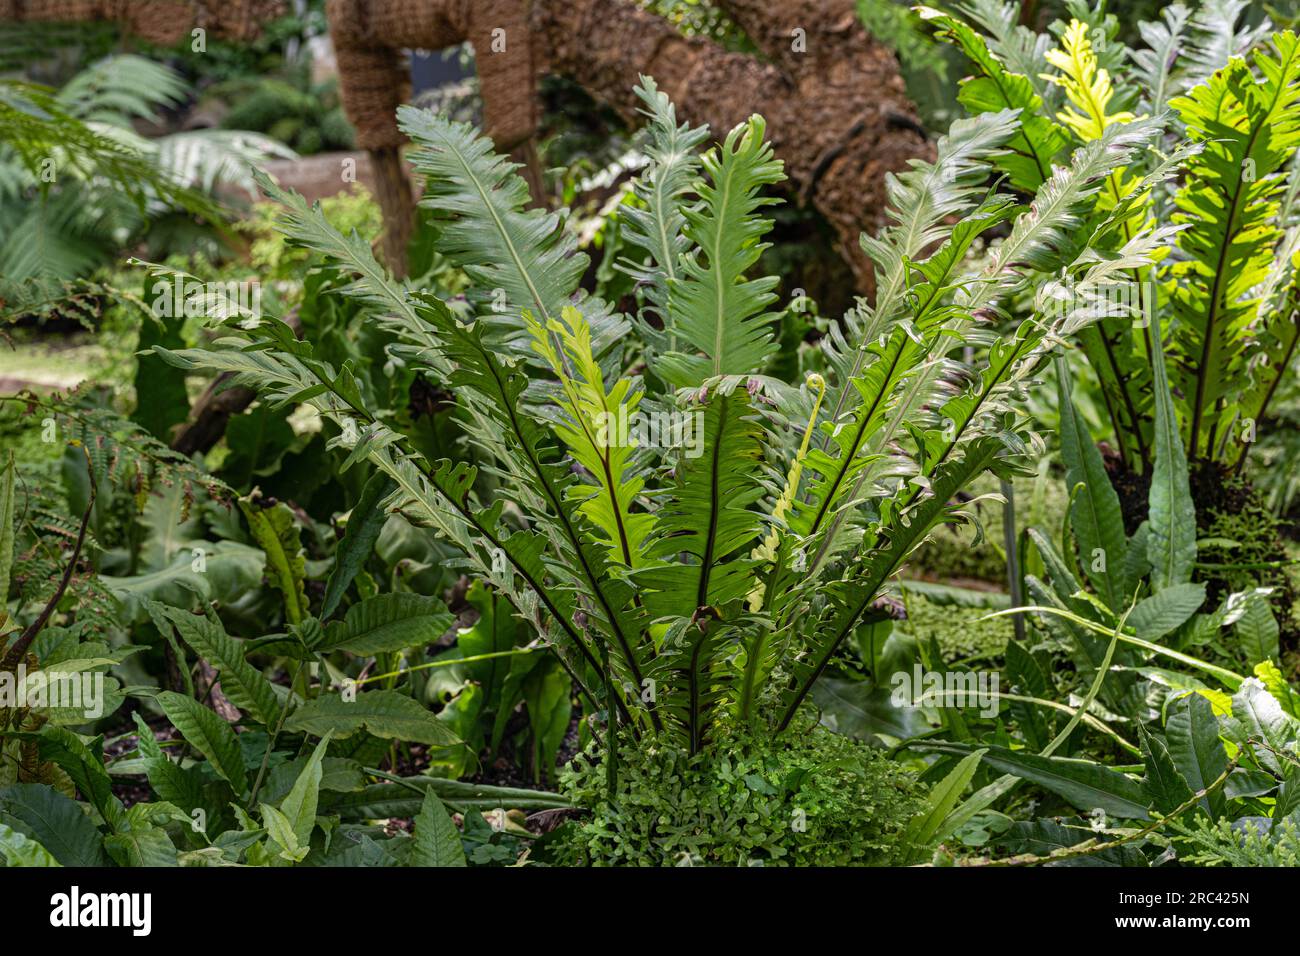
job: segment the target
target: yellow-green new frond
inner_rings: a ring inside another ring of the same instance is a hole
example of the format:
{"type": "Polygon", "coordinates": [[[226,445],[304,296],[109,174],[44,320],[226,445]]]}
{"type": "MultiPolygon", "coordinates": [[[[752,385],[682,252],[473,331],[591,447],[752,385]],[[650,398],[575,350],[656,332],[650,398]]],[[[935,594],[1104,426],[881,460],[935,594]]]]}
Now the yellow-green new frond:
{"type": "Polygon", "coordinates": [[[604,533],[603,545],[608,548],[611,560],[628,567],[639,567],[643,562],[643,549],[654,519],[650,515],[633,513],[633,503],[644,487],[644,480],[633,472],[631,459],[637,443],[633,424],[642,395],[628,379],[620,379],[607,391],[593,348],[591,329],[581,311],[571,306],[562,309],[560,318],[544,324],[525,311],[522,317],[532,339],[532,346],[559,378],[560,390],[558,401],[565,416],[555,424],[555,433],[594,482],[571,485],[570,494],[581,500],[580,511],[604,533]]]}
{"type": "Polygon", "coordinates": [[[1126,123],[1138,118],[1129,111],[1107,112],[1115,93],[1108,71],[1100,67],[1088,35],[1088,24],[1073,19],[1062,37],[1062,47],[1047,51],[1046,58],[1050,64],[1060,70],[1060,74],[1043,74],[1043,78],[1064,89],[1069,105],[1056,117],[1074,132],[1082,142],[1098,139],[1107,126],[1117,123],[1126,123]]]}

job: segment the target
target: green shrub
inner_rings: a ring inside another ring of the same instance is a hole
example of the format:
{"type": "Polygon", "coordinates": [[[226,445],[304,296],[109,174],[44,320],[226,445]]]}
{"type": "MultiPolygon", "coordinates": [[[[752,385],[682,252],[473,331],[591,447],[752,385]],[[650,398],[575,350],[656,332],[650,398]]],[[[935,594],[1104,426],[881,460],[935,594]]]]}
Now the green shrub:
{"type": "Polygon", "coordinates": [[[568,849],[576,862],[598,865],[883,865],[898,861],[902,854],[901,831],[923,803],[915,778],[877,749],[815,726],[811,732],[790,734],[776,740],[720,728],[715,743],[692,757],[685,747],[660,739],[620,748],[615,801],[607,793],[605,754],[593,747],[577,757],[561,775],[561,787],[570,799],[593,810],[593,816],[573,832],[568,849]]]}

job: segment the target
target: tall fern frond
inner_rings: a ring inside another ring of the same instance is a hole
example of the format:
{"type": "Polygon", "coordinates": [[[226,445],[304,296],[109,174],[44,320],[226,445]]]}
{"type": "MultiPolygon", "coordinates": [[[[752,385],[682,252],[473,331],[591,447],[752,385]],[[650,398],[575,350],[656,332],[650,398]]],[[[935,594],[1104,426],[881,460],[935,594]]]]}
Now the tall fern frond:
{"type": "Polygon", "coordinates": [[[667,382],[677,387],[696,387],[711,378],[761,371],[777,348],[773,325],[778,315],[764,310],[776,300],[774,276],[746,280],[745,275],[768,245],[759,241],[773,223],[755,214],[778,200],[762,195],[762,188],[783,181],[782,163],[774,159],[771,146],[765,141],[765,122],[755,115],[732,130],[724,142],[701,158],[706,179],[696,184],[700,204],[681,210],[686,222],[682,234],[695,248],[681,259],[681,275],[668,281],[668,329],[680,348],[660,356],[655,371],[667,382]]]}
{"type": "Polygon", "coordinates": [[[1161,20],[1139,22],[1138,30],[1147,48],[1134,51],[1133,58],[1145,108],[1150,115],[1159,115],[1164,112],[1170,99],[1185,89],[1185,81],[1179,64],[1187,43],[1191,10],[1181,3],[1174,3],[1161,10],[1161,20]]]}
{"type": "Polygon", "coordinates": [[[188,95],[187,83],[173,70],[164,64],[135,55],[121,54],[104,58],[79,72],[58,91],[57,100],[68,113],[87,122],[98,122],[126,125],[132,119],[156,119],[159,110],[182,103],[188,95]]]}
{"type": "Polygon", "coordinates": [[[1273,28],[1266,18],[1252,28],[1240,23],[1242,15],[1251,5],[1250,0],[1201,0],[1190,22],[1190,37],[1185,49],[1185,82],[1188,87],[1202,83],[1229,63],[1232,58],[1245,56],[1268,37],[1273,28]]]}
{"type": "Polygon", "coordinates": [[[656,561],[637,573],[637,580],[647,589],[645,600],[653,618],[690,618],[711,608],[719,610],[738,601],[748,593],[753,564],[747,552],[762,532],[761,516],[753,507],[765,493],[760,481],[763,432],[742,389],[729,394],[713,393],[696,413],[704,430],[700,456],[681,456],[662,506],[656,511],[649,552],[656,561]],[[683,554],[692,557],[690,562],[677,561],[683,554]]]}
{"type": "Polygon", "coordinates": [[[1187,225],[1177,241],[1186,258],[1169,266],[1169,275],[1179,281],[1171,301],[1177,321],[1170,333],[1171,373],[1190,406],[1186,445],[1189,457],[1213,456],[1225,422],[1234,414],[1230,400],[1233,379],[1242,373],[1243,348],[1260,303],[1252,291],[1268,277],[1281,233],[1274,221],[1283,184],[1277,174],[1292,158],[1300,143],[1300,42],[1292,32],[1275,34],[1271,52],[1257,51],[1253,58],[1258,77],[1242,59],[1235,59],[1208,80],[1171,104],[1181,115],[1190,138],[1204,144],[1204,150],[1189,161],[1187,181],[1176,197],[1175,222],[1187,225]]]}
{"type": "Polygon", "coordinates": [[[1009,70],[994,53],[986,40],[967,24],[934,8],[922,6],[916,8],[919,15],[933,30],[936,38],[953,45],[967,57],[977,73],[963,82],[957,100],[973,114],[1012,110],[1020,112],[1020,128],[1008,142],[1008,152],[997,157],[998,166],[1007,173],[1013,186],[1024,192],[1035,192],[1049,176],[1055,159],[1068,144],[1068,136],[1044,108],[1044,99],[1029,76],[1009,70]]]}
{"type": "Polygon", "coordinates": [[[559,317],[545,326],[525,311],[524,320],[533,339],[533,347],[559,380],[557,400],[563,416],[554,422],[553,431],[596,484],[577,483],[568,488],[568,498],[579,501],[579,509],[600,531],[611,560],[632,569],[642,565],[646,539],[654,520],[650,514],[634,511],[634,504],[646,484],[631,463],[637,440],[630,430],[643,394],[626,377],[608,388],[592,349],[591,332],[582,314],[574,307],[564,307],[559,317]]]}
{"type": "MultiPolygon", "coordinates": [[[[544,324],[559,318],[561,309],[579,295],[579,282],[589,262],[564,231],[562,214],[527,208],[531,198],[525,181],[513,173],[517,166],[495,151],[491,141],[467,124],[454,122],[426,110],[405,106],[398,110],[399,127],[417,144],[410,157],[414,168],[427,178],[422,206],[433,211],[438,228],[436,250],[458,263],[471,278],[483,299],[483,315],[495,317],[491,334],[498,343],[510,346],[519,354],[529,354],[528,337],[519,315],[526,309],[544,324]]],[[[590,325],[597,354],[601,355],[626,333],[628,323],[595,298],[581,304],[590,325]]]]}
{"type": "MultiPolygon", "coordinates": [[[[644,132],[648,139],[645,151],[650,163],[633,188],[639,204],[627,204],[620,211],[623,219],[622,238],[627,244],[642,251],[647,260],[640,264],[626,257],[618,266],[636,281],[662,324],[668,325],[668,285],[681,276],[681,260],[691,243],[683,233],[686,225],[683,209],[694,186],[700,161],[697,150],[707,138],[709,128],[678,124],[674,105],[649,76],[642,76],[635,93],[646,105],[639,111],[649,119],[644,132]]],[[[659,344],[659,351],[674,351],[678,344],[669,324],[659,344]]],[[[659,331],[643,322],[642,333],[653,339],[659,339],[659,331]]]]}
{"type": "MultiPolygon", "coordinates": [[[[990,172],[990,161],[1017,131],[1017,114],[1011,109],[958,120],[937,143],[935,163],[911,160],[907,171],[886,176],[889,224],[877,237],[862,236],[862,247],[873,262],[877,284],[874,305],[863,304],[846,316],[845,329],[833,328],[822,346],[834,379],[827,408],[830,421],[837,421],[855,398],[852,383],[862,370],[869,347],[905,313],[909,286],[909,265],[947,234],[946,220],[965,216],[986,197],[983,185],[990,172]]],[[[958,243],[947,246],[951,250],[969,248],[958,243]]],[[[948,262],[955,270],[959,257],[948,262]]]]}

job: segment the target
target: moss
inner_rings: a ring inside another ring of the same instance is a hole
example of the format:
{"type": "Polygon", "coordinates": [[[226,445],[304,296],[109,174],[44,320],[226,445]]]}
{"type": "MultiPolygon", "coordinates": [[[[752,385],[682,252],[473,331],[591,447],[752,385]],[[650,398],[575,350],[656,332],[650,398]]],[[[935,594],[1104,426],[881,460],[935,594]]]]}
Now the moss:
{"type": "Polygon", "coordinates": [[[592,748],[575,758],[560,776],[565,795],[593,811],[590,819],[570,832],[563,853],[568,862],[595,865],[886,865],[898,861],[903,851],[901,831],[923,803],[914,775],[876,749],[816,726],[809,732],[784,734],[774,740],[720,727],[715,742],[693,757],[676,744],[653,738],[623,745],[619,752],[617,791],[612,801],[607,792],[604,754],[592,748]]]}
{"type": "Polygon", "coordinates": [[[909,594],[906,599],[907,620],[896,625],[896,629],[911,635],[923,646],[928,646],[931,640],[937,641],[945,661],[997,658],[1003,656],[1008,640],[1014,635],[1014,627],[1009,617],[980,620],[989,614],[988,608],[973,608],[936,604],[923,597],[909,594]]]}
{"type": "Polygon", "coordinates": [[[1300,642],[1300,626],[1295,613],[1297,594],[1293,572],[1285,567],[1267,567],[1272,563],[1286,561],[1290,556],[1281,532],[1283,523],[1244,482],[1237,481],[1221,507],[1209,508],[1199,514],[1200,536],[1197,559],[1204,564],[1227,566],[1222,568],[1208,567],[1201,572],[1207,584],[1208,605],[1214,607],[1229,593],[1257,587],[1274,588],[1270,601],[1281,630],[1280,639],[1284,649],[1294,651],[1300,642]]]}

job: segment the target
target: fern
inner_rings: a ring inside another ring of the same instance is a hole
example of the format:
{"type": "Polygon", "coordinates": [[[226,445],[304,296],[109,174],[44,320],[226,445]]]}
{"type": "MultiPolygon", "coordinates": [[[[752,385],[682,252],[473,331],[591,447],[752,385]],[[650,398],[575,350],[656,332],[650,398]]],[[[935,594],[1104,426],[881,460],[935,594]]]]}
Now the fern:
{"type": "MultiPolygon", "coordinates": [[[[557,214],[535,209],[524,211],[530,200],[527,184],[513,173],[513,166],[470,127],[410,106],[398,110],[399,127],[419,145],[412,155],[413,168],[428,178],[423,206],[436,211],[440,228],[435,248],[465,269],[479,291],[484,314],[495,315],[502,330],[493,330],[494,340],[527,352],[527,336],[518,317],[526,309],[545,325],[559,318],[562,307],[572,303],[589,258],[576,251],[557,214]]],[[[578,302],[592,327],[596,354],[601,355],[627,331],[626,322],[610,314],[607,305],[593,298],[578,302]]]]}
{"type": "MultiPolygon", "coordinates": [[[[681,276],[681,259],[691,244],[683,233],[686,225],[683,209],[699,168],[698,148],[708,136],[708,127],[692,127],[687,124],[678,125],[673,104],[657,87],[651,78],[643,76],[636,92],[645,105],[641,111],[648,119],[646,130],[649,165],[635,185],[636,203],[625,205],[622,211],[624,242],[643,251],[648,260],[642,265],[626,259],[620,265],[641,287],[655,317],[664,325],[668,325],[668,296],[670,284],[681,276]]],[[[652,324],[644,323],[640,330],[648,341],[657,343],[660,351],[674,351],[676,339],[670,328],[661,337],[652,324]]]]}
{"type": "Polygon", "coordinates": [[[730,132],[723,144],[703,156],[702,164],[708,180],[697,185],[701,201],[697,207],[684,209],[683,237],[695,247],[681,258],[681,275],[668,280],[668,327],[680,344],[702,355],[677,350],[660,356],[656,370],[668,383],[681,387],[695,387],[712,378],[761,371],[777,347],[772,325],[777,316],[763,310],[775,300],[775,277],[746,280],[743,276],[757,261],[766,245],[758,241],[772,224],[755,213],[776,201],[760,194],[763,187],[783,180],[782,166],[764,139],[765,123],[756,115],[730,132]]]}
{"type": "Polygon", "coordinates": [[[1187,225],[1177,243],[1188,259],[1170,265],[1169,274],[1179,280],[1171,305],[1178,322],[1170,338],[1175,381],[1189,400],[1188,456],[1217,457],[1236,413],[1233,382],[1243,373],[1248,354],[1244,347],[1261,302],[1251,292],[1268,276],[1281,232],[1273,222],[1282,183],[1278,175],[1300,144],[1300,43],[1291,32],[1273,36],[1273,51],[1254,54],[1255,75],[1242,59],[1235,59],[1210,79],[1170,104],[1180,112],[1190,137],[1205,144],[1205,150],[1189,162],[1188,181],[1176,198],[1175,222],[1187,225]]]}
{"type": "Polygon", "coordinates": [[[769,224],[759,213],[780,173],[757,117],[740,125],[699,161],[700,177],[686,184],[695,162],[674,152],[696,146],[700,134],[679,127],[666,100],[646,81],[640,93],[653,117],[654,155],[633,230],[646,259],[631,268],[646,292],[634,323],[576,289],[578,273],[558,215],[524,211],[526,192],[505,161],[468,129],[409,109],[402,114],[442,220],[442,250],[476,282],[477,315],[461,318],[434,296],[397,285],[378,272],[356,239],[342,238],[297,197],[284,196],[291,238],[324,252],[354,282],[347,288],[398,338],[392,352],[450,387],[488,482],[467,464],[430,463],[365,404],[348,368],[332,368],[274,318],[255,325],[218,315],[213,322],[227,336],[208,348],[159,353],[180,366],[230,372],[274,404],[311,404],[340,429],[331,444],[379,468],[397,488],[383,506],[441,534],[545,636],[590,698],[604,700],[629,733],[666,732],[698,752],[724,708],[759,725],[768,714],[761,702],[781,698],[771,729],[787,727],[831,656],[885,595],[890,579],[935,526],[964,518],[953,497],[989,468],[1008,476],[1035,440],[1017,406],[1019,396],[1060,340],[1108,313],[1096,304],[1026,318],[1012,336],[999,340],[987,320],[1046,267],[1102,285],[1120,270],[1145,266],[1162,235],[1143,231],[1100,262],[1087,247],[1112,235],[1127,208],[1089,219],[1100,185],[1157,133],[1157,124],[1117,124],[1047,176],[1029,208],[988,186],[993,154],[1019,130],[1016,110],[1003,110],[958,123],[939,147],[940,164],[919,163],[890,181],[891,225],[864,243],[878,264],[881,297],[854,315],[828,351],[840,408],[822,409],[822,382],[814,399],[761,374],[773,349],[772,277],[750,278],[769,224]],[[648,410],[698,424],[697,442],[678,432],[653,450],[622,434],[623,423],[648,410]],[[1007,222],[1011,228],[984,268],[972,270],[966,259],[980,238],[1007,222]],[[652,317],[664,321],[666,349],[608,334],[611,329],[646,329],[652,317]],[[987,356],[971,368],[951,355],[960,340],[987,347],[987,356]],[[654,374],[642,382],[622,372],[636,356],[646,357],[654,374]],[[802,443],[787,434],[787,422],[803,414],[802,443]],[[940,224],[952,215],[963,221],[945,237],[940,224]],[[508,302],[504,314],[489,307],[494,295],[508,302]]]}
{"type": "Polygon", "coordinates": [[[1068,143],[1065,133],[1045,112],[1042,92],[1035,88],[1030,76],[1009,70],[985,41],[966,23],[932,8],[917,7],[919,14],[933,29],[937,39],[954,44],[970,60],[978,73],[963,82],[958,97],[959,102],[973,114],[1015,110],[1020,112],[1020,126],[1008,143],[1009,151],[997,158],[998,166],[1007,172],[1014,187],[1032,193],[1048,178],[1054,161],[1068,143]]]}

